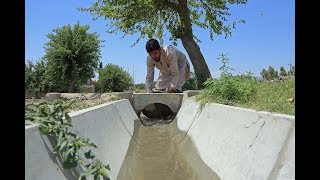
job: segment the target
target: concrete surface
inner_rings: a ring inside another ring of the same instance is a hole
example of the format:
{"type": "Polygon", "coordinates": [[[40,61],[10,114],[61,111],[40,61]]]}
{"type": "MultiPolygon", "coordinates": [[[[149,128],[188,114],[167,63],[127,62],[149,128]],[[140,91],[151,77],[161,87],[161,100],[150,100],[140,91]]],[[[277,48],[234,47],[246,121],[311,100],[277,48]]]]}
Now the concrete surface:
{"type": "Polygon", "coordinates": [[[294,141],[295,135],[295,117],[293,116],[278,114],[274,114],[267,112],[259,112],[252,110],[218,104],[208,104],[202,107],[191,98],[188,98],[183,104],[176,118],[178,128],[190,137],[197,148],[200,156],[205,163],[218,174],[219,177],[224,180],[234,180],[279,179],[295,179],[295,145],[294,141]]]}
{"type": "Polygon", "coordinates": [[[150,104],[159,103],[166,105],[172,110],[173,114],[177,114],[181,106],[184,93],[133,93],[132,97],[130,100],[132,106],[138,117],[140,117],[140,114],[143,109],[150,104]]]}
{"type": "MultiPolygon", "coordinates": [[[[263,112],[217,104],[208,104],[202,107],[191,97],[184,99],[182,105],[176,102],[182,102],[182,93],[177,93],[173,94],[142,94],[136,99],[130,103],[128,99],[121,100],[104,104],[70,113],[74,126],[72,130],[82,136],[87,137],[99,147],[93,150],[96,156],[105,163],[110,165],[111,170],[110,174],[112,180],[116,178],[127,151],[134,129],[134,122],[138,117],[136,111],[143,109],[150,101],[145,100],[148,97],[154,99],[158,96],[162,97],[161,103],[167,104],[173,110],[178,112],[174,122],[184,135],[177,137],[179,142],[181,142],[181,150],[184,146],[184,138],[189,137],[197,149],[198,155],[205,164],[215,172],[222,180],[244,180],[271,179],[282,180],[295,179],[295,117],[281,114],[274,114],[267,112],[263,112]],[[131,106],[136,105],[135,109],[131,106]]],[[[40,135],[37,125],[25,127],[25,179],[30,180],[55,179],[71,179],[73,172],[68,172],[60,169],[58,161],[50,154],[52,149],[47,137],[40,135]]],[[[192,164],[192,157],[185,157],[192,164]]],[[[188,156],[187,152],[181,156],[188,156]]]]}
{"type": "MultiPolygon", "coordinates": [[[[109,174],[111,179],[115,179],[127,150],[133,131],[133,122],[137,117],[128,100],[126,99],[104,104],[93,107],[70,113],[69,114],[72,119],[73,128],[72,130],[82,137],[88,137],[90,141],[97,145],[98,149],[93,149],[94,155],[104,163],[110,165],[111,170],[109,174]]],[[[39,133],[37,125],[25,126],[25,180],[53,180],[68,179],[70,172],[62,172],[57,162],[52,160],[54,158],[50,154],[52,147],[46,147],[50,146],[45,137],[39,133]]],[[[79,153],[84,154],[84,151],[79,153]]]]}

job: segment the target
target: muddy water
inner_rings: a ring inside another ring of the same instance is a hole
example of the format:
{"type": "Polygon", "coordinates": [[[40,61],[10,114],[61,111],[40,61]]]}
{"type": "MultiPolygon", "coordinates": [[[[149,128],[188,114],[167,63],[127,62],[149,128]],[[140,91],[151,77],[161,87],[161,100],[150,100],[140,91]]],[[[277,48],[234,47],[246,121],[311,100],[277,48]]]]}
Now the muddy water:
{"type": "Polygon", "coordinates": [[[176,124],[176,120],[174,120],[170,123],[158,123],[151,126],[144,126],[139,120],[135,120],[135,127],[133,137],[130,142],[129,148],[125,157],[118,175],[117,180],[192,180],[196,180],[200,179],[207,180],[209,179],[216,180],[220,179],[201,159],[198,154],[197,151],[192,142],[185,132],[179,131],[176,124]]]}

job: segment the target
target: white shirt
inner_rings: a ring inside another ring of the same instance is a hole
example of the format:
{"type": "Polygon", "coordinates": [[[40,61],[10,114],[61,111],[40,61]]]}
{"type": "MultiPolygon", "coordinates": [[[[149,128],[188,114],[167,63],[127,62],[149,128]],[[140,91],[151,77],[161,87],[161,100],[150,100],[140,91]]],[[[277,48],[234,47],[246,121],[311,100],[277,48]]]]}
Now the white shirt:
{"type": "Polygon", "coordinates": [[[175,47],[170,45],[171,46],[166,46],[160,47],[160,61],[157,62],[150,57],[150,55],[147,56],[146,64],[147,66],[147,70],[146,81],[145,81],[147,92],[151,92],[152,90],[152,85],[154,78],[154,67],[156,67],[163,75],[168,76],[172,76],[171,80],[170,81],[170,85],[172,88],[176,88],[179,78],[179,72],[184,66],[187,60],[185,55],[179,50],[175,47]]]}

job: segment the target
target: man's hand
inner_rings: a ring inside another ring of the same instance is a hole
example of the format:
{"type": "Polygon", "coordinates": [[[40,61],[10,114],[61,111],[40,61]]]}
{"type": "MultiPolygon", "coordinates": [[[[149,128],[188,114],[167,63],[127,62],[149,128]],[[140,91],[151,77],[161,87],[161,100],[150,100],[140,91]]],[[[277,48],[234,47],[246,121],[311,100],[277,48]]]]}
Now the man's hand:
{"type": "Polygon", "coordinates": [[[177,93],[177,90],[175,88],[167,87],[165,90],[166,93],[177,93]]]}

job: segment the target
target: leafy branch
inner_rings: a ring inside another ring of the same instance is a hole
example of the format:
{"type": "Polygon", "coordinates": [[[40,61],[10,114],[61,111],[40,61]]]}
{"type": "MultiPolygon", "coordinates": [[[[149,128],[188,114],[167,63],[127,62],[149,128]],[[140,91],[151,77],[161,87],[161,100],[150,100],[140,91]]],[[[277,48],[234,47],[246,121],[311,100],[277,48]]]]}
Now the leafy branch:
{"type": "Polygon", "coordinates": [[[59,153],[63,160],[63,168],[68,169],[74,168],[79,164],[85,169],[80,175],[78,179],[83,180],[87,177],[92,175],[95,180],[101,177],[106,180],[110,178],[106,170],[110,170],[109,165],[105,165],[99,160],[95,159],[95,155],[92,153],[91,149],[84,153],[84,157],[91,162],[86,164],[82,157],[79,154],[79,150],[84,147],[89,147],[98,148],[94,143],[89,142],[89,139],[81,137],[74,133],[69,131],[69,127],[73,127],[71,123],[71,118],[65,110],[71,106],[73,102],[65,103],[61,100],[57,100],[52,104],[45,102],[43,102],[37,105],[33,108],[25,108],[25,124],[35,123],[39,124],[39,130],[41,134],[55,137],[57,141],[56,145],[53,149],[53,153],[55,154],[59,153]]]}

